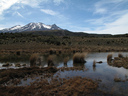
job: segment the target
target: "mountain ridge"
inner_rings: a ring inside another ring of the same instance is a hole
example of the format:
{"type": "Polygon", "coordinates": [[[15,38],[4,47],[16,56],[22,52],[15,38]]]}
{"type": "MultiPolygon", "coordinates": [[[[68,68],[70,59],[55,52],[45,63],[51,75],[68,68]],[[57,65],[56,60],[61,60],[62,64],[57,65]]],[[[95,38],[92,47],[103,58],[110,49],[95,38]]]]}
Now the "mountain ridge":
{"type": "Polygon", "coordinates": [[[62,29],[55,24],[51,25],[47,25],[43,23],[39,22],[39,23],[30,22],[32,23],[28,23],[28,24],[24,26],[18,25],[16,25],[10,28],[7,28],[0,30],[0,33],[4,33],[9,32],[13,33],[18,32],[33,31],[41,31],[54,30],[64,30],[62,29]]]}

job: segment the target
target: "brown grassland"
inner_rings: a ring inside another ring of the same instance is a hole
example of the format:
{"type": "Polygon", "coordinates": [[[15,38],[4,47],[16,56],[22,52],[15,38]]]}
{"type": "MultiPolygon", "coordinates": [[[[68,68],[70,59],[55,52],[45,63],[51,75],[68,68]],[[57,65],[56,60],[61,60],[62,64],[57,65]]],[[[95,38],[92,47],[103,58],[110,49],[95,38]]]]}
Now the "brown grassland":
{"type": "Polygon", "coordinates": [[[30,34],[12,33],[1,33],[0,36],[0,54],[15,54],[19,56],[19,55],[29,53],[50,53],[50,54],[54,53],[58,54],[62,53],[66,53],[85,52],[103,52],[116,51],[114,52],[123,51],[128,51],[128,39],[125,35],[123,36],[110,36],[106,37],[100,36],[101,37],[94,36],[90,37],[86,36],[52,36],[34,35],[30,34]]]}

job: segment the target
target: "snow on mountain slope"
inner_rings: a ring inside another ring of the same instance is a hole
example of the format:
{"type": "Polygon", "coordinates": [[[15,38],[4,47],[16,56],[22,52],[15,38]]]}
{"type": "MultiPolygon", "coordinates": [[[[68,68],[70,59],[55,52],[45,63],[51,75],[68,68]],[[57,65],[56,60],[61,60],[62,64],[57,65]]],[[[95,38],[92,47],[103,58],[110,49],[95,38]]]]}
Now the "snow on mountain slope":
{"type": "Polygon", "coordinates": [[[51,29],[51,27],[52,26],[48,25],[43,24],[43,27],[49,29],[51,29]]]}
{"type": "Polygon", "coordinates": [[[3,33],[6,32],[14,32],[12,33],[17,32],[31,31],[38,31],[51,30],[64,30],[60,28],[55,24],[51,25],[46,25],[42,23],[30,23],[24,26],[22,26],[18,25],[10,28],[5,28],[7,29],[0,30],[0,34],[2,31],[3,33]]]}
{"type": "Polygon", "coordinates": [[[17,26],[11,27],[10,30],[13,30],[21,28],[23,26],[18,25],[17,26]]]}

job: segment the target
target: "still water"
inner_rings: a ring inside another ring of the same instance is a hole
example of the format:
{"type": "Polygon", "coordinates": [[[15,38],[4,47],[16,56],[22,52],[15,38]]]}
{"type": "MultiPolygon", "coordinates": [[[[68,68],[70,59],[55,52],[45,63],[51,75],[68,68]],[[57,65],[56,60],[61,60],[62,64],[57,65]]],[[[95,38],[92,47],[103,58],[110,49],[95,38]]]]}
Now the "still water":
{"type": "MultiPolygon", "coordinates": [[[[54,58],[54,63],[57,68],[66,67],[75,67],[82,66],[83,68],[83,70],[75,70],[61,71],[61,70],[56,73],[55,73],[53,77],[59,76],[57,77],[59,78],[63,78],[74,77],[78,76],[90,78],[94,80],[100,80],[101,82],[99,84],[99,89],[103,89],[101,90],[106,91],[113,93],[122,94],[126,96],[128,96],[128,95],[125,94],[128,94],[128,81],[122,82],[116,82],[115,83],[114,78],[121,78],[123,80],[127,80],[128,78],[128,69],[126,69],[122,67],[118,68],[118,67],[109,66],[107,63],[107,55],[109,54],[113,54],[113,58],[118,56],[119,53],[117,52],[107,52],[103,53],[104,52],[100,53],[88,53],[85,59],[87,62],[83,64],[73,64],[73,60],[72,59],[73,55],[52,55],[54,58]],[[94,69],[93,67],[93,63],[94,59],[96,62],[101,61],[104,63],[96,63],[96,67],[94,69]],[[67,58],[68,56],[68,60],[67,64],[64,64],[64,58],[67,58]],[[88,70],[85,70],[86,69],[88,70]]],[[[42,54],[41,59],[42,57],[42,62],[40,66],[45,67],[47,67],[47,60],[48,56],[43,56],[42,54]]],[[[26,63],[28,67],[29,65],[29,61],[26,61],[22,62],[18,62],[18,63],[22,64],[26,63]]],[[[128,52],[119,52],[124,56],[128,56],[128,52]]],[[[15,67],[14,66],[14,63],[16,62],[9,62],[13,64],[11,67],[8,67],[9,68],[17,68],[15,67]]],[[[1,69],[6,68],[6,67],[2,67],[2,64],[4,64],[4,63],[0,63],[0,67],[1,69]]],[[[27,82],[27,84],[30,82],[26,81],[22,81],[23,83],[27,82]]],[[[29,79],[32,82],[29,77],[28,81],[29,79]]]]}
{"type": "MultiPolygon", "coordinates": [[[[102,81],[99,84],[99,89],[113,93],[122,94],[128,96],[127,93],[128,95],[128,81],[124,82],[116,82],[115,83],[114,78],[118,78],[116,77],[123,79],[121,80],[125,80],[128,79],[128,69],[126,69],[122,67],[118,68],[118,67],[109,66],[107,63],[107,55],[109,54],[113,54],[113,58],[118,56],[119,53],[117,52],[115,53],[90,53],[86,56],[85,60],[88,61],[84,64],[84,68],[89,69],[86,71],[80,70],[68,71],[64,71],[58,72],[59,74],[59,78],[65,78],[79,76],[91,78],[91,79],[95,80],[97,79],[102,81]],[[93,66],[93,62],[94,60],[98,62],[98,61],[102,61],[104,63],[98,64],[100,63],[96,63],[96,67],[94,69],[93,66]]],[[[69,67],[73,67],[74,65],[73,66],[73,62],[74,61],[70,60],[67,65],[69,67]]],[[[126,53],[120,53],[124,55],[122,56],[128,56],[128,53],[124,52],[126,53]]],[[[58,75],[57,72],[54,76],[58,75]]],[[[57,66],[60,67],[60,66],[61,65],[57,66]]],[[[63,66],[62,64],[61,66],[63,66]]]]}

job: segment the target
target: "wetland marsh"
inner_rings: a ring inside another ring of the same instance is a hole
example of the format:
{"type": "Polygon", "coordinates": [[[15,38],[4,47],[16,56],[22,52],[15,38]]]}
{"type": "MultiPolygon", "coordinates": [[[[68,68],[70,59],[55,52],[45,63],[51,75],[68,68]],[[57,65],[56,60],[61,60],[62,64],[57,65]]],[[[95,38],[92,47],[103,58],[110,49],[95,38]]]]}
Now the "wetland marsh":
{"type": "Polygon", "coordinates": [[[48,36],[28,34],[18,33],[1,33],[0,38],[0,96],[11,96],[18,95],[22,96],[26,95],[26,96],[30,95],[43,96],[41,95],[50,96],[54,95],[58,96],[61,94],[64,96],[79,96],[83,95],[90,96],[127,96],[128,92],[127,90],[128,88],[128,65],[127,61],[128,55],[128,40],[127,35],[107,36],[94,36],[96,35],[90,36],[48,36]]]}
{"type": "MultiPolygon", "coordinates": [[[[88,79],[92,80],[94,80],[90,82],[95,82],[95,83],[97,87],[93,88],[97,90],[93,90],[92,92],[92,96],[96,96],[96,94],[100,94],[101,96],[104,94],[106,94],[108,96],[111,94],[111,95],[128,96],[125,94],[128,94],[127,90],[128,88],[128,69],[121,67],[112,66],[107,63],[107,58],[108,54],[112,54],[113,56],[112,58],[118,57],[116,56],[121,53],[125,58],[128,54],[128,52],[90,52],[91,53],[86,53],[86,55],[84,59],[87,62],[83,63],[73,63],[73,55],[75,54],[64,54],[58,55],[54,54],[50,55],[40,55],[38,56],[42,59],[40,65],[36,65],[37,69],[32,69],[34,68],[33,66],[30,73],[30,63],[28,58],[28,61],[20,62],[22,61],[12,62],[7,62],[13,65],[6,67],[2,67],[3,64],[6,64],[2,62],[0,63],[1,67],[1,71],[11,70],[13,72],[11,73],[16,75],[12,76],[14,75],[8,75],[12,77],[5,82],[0,86],[14,86],[14,88],[17,87],[23,87],[27,88],[27,86],[36,86],[33,84],[37,84],[36,87],[40,82],[40,84],[44,84],[44,81],[48,83],[49,85],[47,86],[54,86],[50,84],[54,84],[57,88],[56,82],[57,83],[59,87],[62,82],[62,85],[66,83],[63,82],[67,82],[66,84],[69,82],[76,82],[71,80],[78,78],[78,81],[86,79],[88,82],[88,79]],[[44,72],[45,68],[48,69],[47,58],[49,58],[49,56],[53,58],[53,64],[54,62],[53,69],[57,71],[51,71],[52,73],[49,72],[51,69],[48,71],[44,72]],[[20,75],[19,75],[14,72],[16,69],[16,72],[19,70],[21,70],[22,72],[19,71],[20,75]],[[18,63],[22,66],[18,67],[15,67],[15,63],[16,65],[18,63]],[[94,59],[96,63],[96,65],[94,68],[93,63],[94,59]],[[66,63],[64,62],[66,57],[67,58],[68,58],[66,63]],[[27,70],[28,68],[28,72],[24,71],[25,69],[27,70]],[[26,66],[23,66],[21,65],[26,64],[26,66]],[[99,64],[99,61],[103,61],[101,62],[99,64]],[[25,74],[23,75],[20,74],[25,74]]],[[[84,90],[81,92],[87,92],[85,91],[86,87],[85,89],[79,89],[79,91],[77,90],[76,94],[79,94],[80,90],[84,90]]],[[[58,93],[54,93],[53,91],[53,94],[60,94],[59,91],[60,90],[62,91],[62,89],[60,89],[58,89],[58,93]]],[[[50,93],[46,95],[50,95],[52,94],[51,91],[48,92],[50,93]]],[[[69,94],[71,95],[75,94],[74,92],[72,93],[69,94]]],[[[70,89],[68,92],[72,92],[70,89]]],[[[66,86],[70,86],[68,85],[63,85],[66,86]]],[[[91,91],[88,92],[91,94],[91,91]]],[[[82,93],[80,94],[85,94],[86,93],[82,93]]],[[[80,81],[80,82],[84,82],[82,81],[80,81]]],[[[56,90],[54,88],[52,89],[56,90]]],[[[64,92],[65,89],[63,89],[64,92]]],[[[44,94],[46,94],[45,91],[44,94]]],[[[83,88],[85,87],[80,87],[83,88]]]]}

